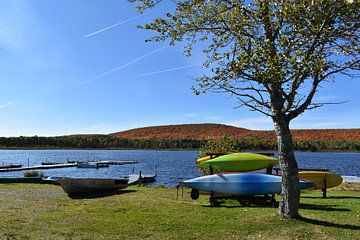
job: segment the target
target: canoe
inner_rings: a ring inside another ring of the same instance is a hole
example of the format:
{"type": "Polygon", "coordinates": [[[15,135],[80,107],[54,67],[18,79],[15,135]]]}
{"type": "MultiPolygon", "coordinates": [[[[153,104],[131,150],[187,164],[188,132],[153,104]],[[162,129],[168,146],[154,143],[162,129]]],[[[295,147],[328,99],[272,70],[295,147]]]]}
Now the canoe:
{"type": "Polygon", "coordinates": [[[60,185],[63,189],[64,191],[70,195],[72,195],[86,193],[103,192],[116,190],[126,188],[128,185],[128,179],[124,178],[120,179],[98,179],[92,178],[94,179],[88,178],[61,178],[60,181],[60,185]]]}
{"type": "Polygon", "coordinates": [[[274,165],[278,164],[278,159],[259,154],[251,153],[234,153],[215,158],[204,162],[200,164],[200,167],[211,167],[218,170],[222,171],[233,172],[244,172],[253,171],[266,168],[274,165]]]}
{"type": "MultiPolygon", "coordinates": [[[[233,173],[229,174],[219,174],[204,176],[188,180],[181,182],[183,186],[201,191],[211,192],[241,196],[256,195],[262,195],[281,192],[281,177],[272,175],[262,174],[258,174],[238,173],[236,174],[233,173]]],[[[299,185],[300,189],[310,188],[314,186],[313,182],[301,181],[300,180],[299,185]]]]}
{"type": "Polygon", "coordinates": [[[325,185],[326,185],[326,189],[331,188],[337,186],[341,184],[343,180],[341,176],[335,173],[330,172],[312,171],[301,171],[303,172],[299,172],[299,178],[311,181],[315,183],[315,188],[318,189],[325,189],[325,185]]]}

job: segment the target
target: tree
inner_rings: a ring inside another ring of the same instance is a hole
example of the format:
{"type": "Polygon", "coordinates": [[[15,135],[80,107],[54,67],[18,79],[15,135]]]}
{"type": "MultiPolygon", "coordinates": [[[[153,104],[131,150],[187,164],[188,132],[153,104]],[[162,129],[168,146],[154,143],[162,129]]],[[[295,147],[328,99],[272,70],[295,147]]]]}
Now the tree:
{"type": "MultiPolygon", "coordinates": [[[[176,8],[141,28],[156,31],[158,34],[149,40],[156,41],[170,40],[170,45],[180,42],[187,42],[183,54],[190,57],[192,48],[197,42],[201,42],[206,59],[202,66],[211,69],[211,74],[197,78],[198,86],[193,90],[198,94],[211,91],[230,94],[236,97],[240,104],[272,118],[277,136],[280,165],[282,172],[282,192],[278,213],[284,217],[297,217],[299,204],[298,167],[294,155],[294,147],[289,125],[291,121],[307,110],[314,109],[330,103],[315,102],[314,97],[320,86],[333,79],[335,75],[344,74],[355,78],[359,72],[359,1],[341,0],[256,0],[252,1],[230,0],[183,0],[173,2],[176,8]]],[[[128,0],[138,3],[137,7],[141,12],[158,4],[162,0],[128,0]]]]}

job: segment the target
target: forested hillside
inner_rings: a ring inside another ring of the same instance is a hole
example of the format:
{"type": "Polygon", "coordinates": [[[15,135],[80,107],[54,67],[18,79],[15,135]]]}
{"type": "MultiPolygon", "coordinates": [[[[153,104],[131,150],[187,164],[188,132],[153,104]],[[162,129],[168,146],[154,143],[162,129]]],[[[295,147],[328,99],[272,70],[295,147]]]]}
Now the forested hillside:
{"type": "MultiPolygon", "coordinates": [[[[277,145],[275,135],[273,131],[266,131],[252,130],[225,125],[217,124],[185,124],[183,125],[173,125],[141,128],[105,135],[99,135],[95,134],[47,137],[31,136],[33,137],[0,137],[0,148],[77,148],[81,149],[88,148],[101,148],[112,149],[116,148],[127,149],[196,149],[209,140],[215,141],[224,137],[231,138],[238,150],[276,150],[277,145]]],[[[292,130],[297,151],[298,150],[313,151],[325,150],[356,151],[360,151],[360,129],[315,129],[313,130],[292,130]]]]}

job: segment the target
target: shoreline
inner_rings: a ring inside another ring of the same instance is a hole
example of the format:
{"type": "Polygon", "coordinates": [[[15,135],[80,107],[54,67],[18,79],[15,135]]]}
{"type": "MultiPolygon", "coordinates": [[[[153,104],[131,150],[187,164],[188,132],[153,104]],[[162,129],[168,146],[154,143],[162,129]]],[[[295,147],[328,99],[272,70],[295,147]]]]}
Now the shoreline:
{"type": "MultiPolygon", "coordinates": [[[[199,151],[199,149],[195,148],[70,148],[58,147],[60,148],[52,147],[0,147],[0,150],[65,150],[63,151],[70,150],[130,150],[149,151],[153,151],[151,150],[158,151],[199,151]]],[[[327,149],[325,150],[312,151],[298,150],[293,151],[296,152],[310,152],[317,153],[315,152],[323,153],[327,152],[332,153],[360,153],[360,151],[352,150],[354,151],[346,150],[327,149]]],[[[267,149],[257,150],[247,149],[249,150],[244,150],[240,152],[268,151],[272,152],[277,153],[277,151],[272,149],[266,150],[267,149]]]]}

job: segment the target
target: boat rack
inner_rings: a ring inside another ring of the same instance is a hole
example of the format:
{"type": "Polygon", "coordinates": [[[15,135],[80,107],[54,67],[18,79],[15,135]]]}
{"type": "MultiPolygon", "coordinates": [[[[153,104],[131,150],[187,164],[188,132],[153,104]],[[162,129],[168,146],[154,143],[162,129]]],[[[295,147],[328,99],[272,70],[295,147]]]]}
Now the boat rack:
{"type": "MultiPolygon", "coordinates": [[[[217,194],[213,192],[210,192],[210,196],[209,200],[211,208],[212,207],[218,206],[221,204],[221,200],[229,199],[238,200],[241,205],[244,206],[257,205],[274,207],[278,207],[278,203],[275,198],[275,194],[273,192],[270,196],[269,194],[263,195],[253,195],[245,196],[225,195],[217,194]]],[[[273,166],[271,164],[266,170],[266,174],[272,174],[273,170],[273,166]]],[[[210,169],[210,174],[214,173],[213,169],[210,165],[209,171],[210,169]]],[[[191,194],[195,194],[197,193],[193,193],[191,194]]]]}
{"type": "Polygon", "coordinates": [[[218,206],[221,204],[221,200],[225,199],[227,200],[229,199],[236,200],[243,206],[268,206],[276,208],[280,205],[279,204],[275,198],[275,194],[267,195],[255,195],[245,196],[225,195],[215,195],[215,193],[213,196],[209,197],[214,199],[210,200],[210,206],[218,206]]]}
{"type": "MultiPolygon", "coordinates": [[[[313,168],[298,168],[299,171],[314,171],[325,172],[329,172],[329,169],[313,168]]],[[[323,198],[326,198],[327,196],[327,181],[326,174],[323,175],[324,188],[321,189],[323,194],[323,198]]],[[[281,169],[279,168],[273,168],[273,171],[274,169],[276,175],[280,175],[280,173],[281,169]]]]}

